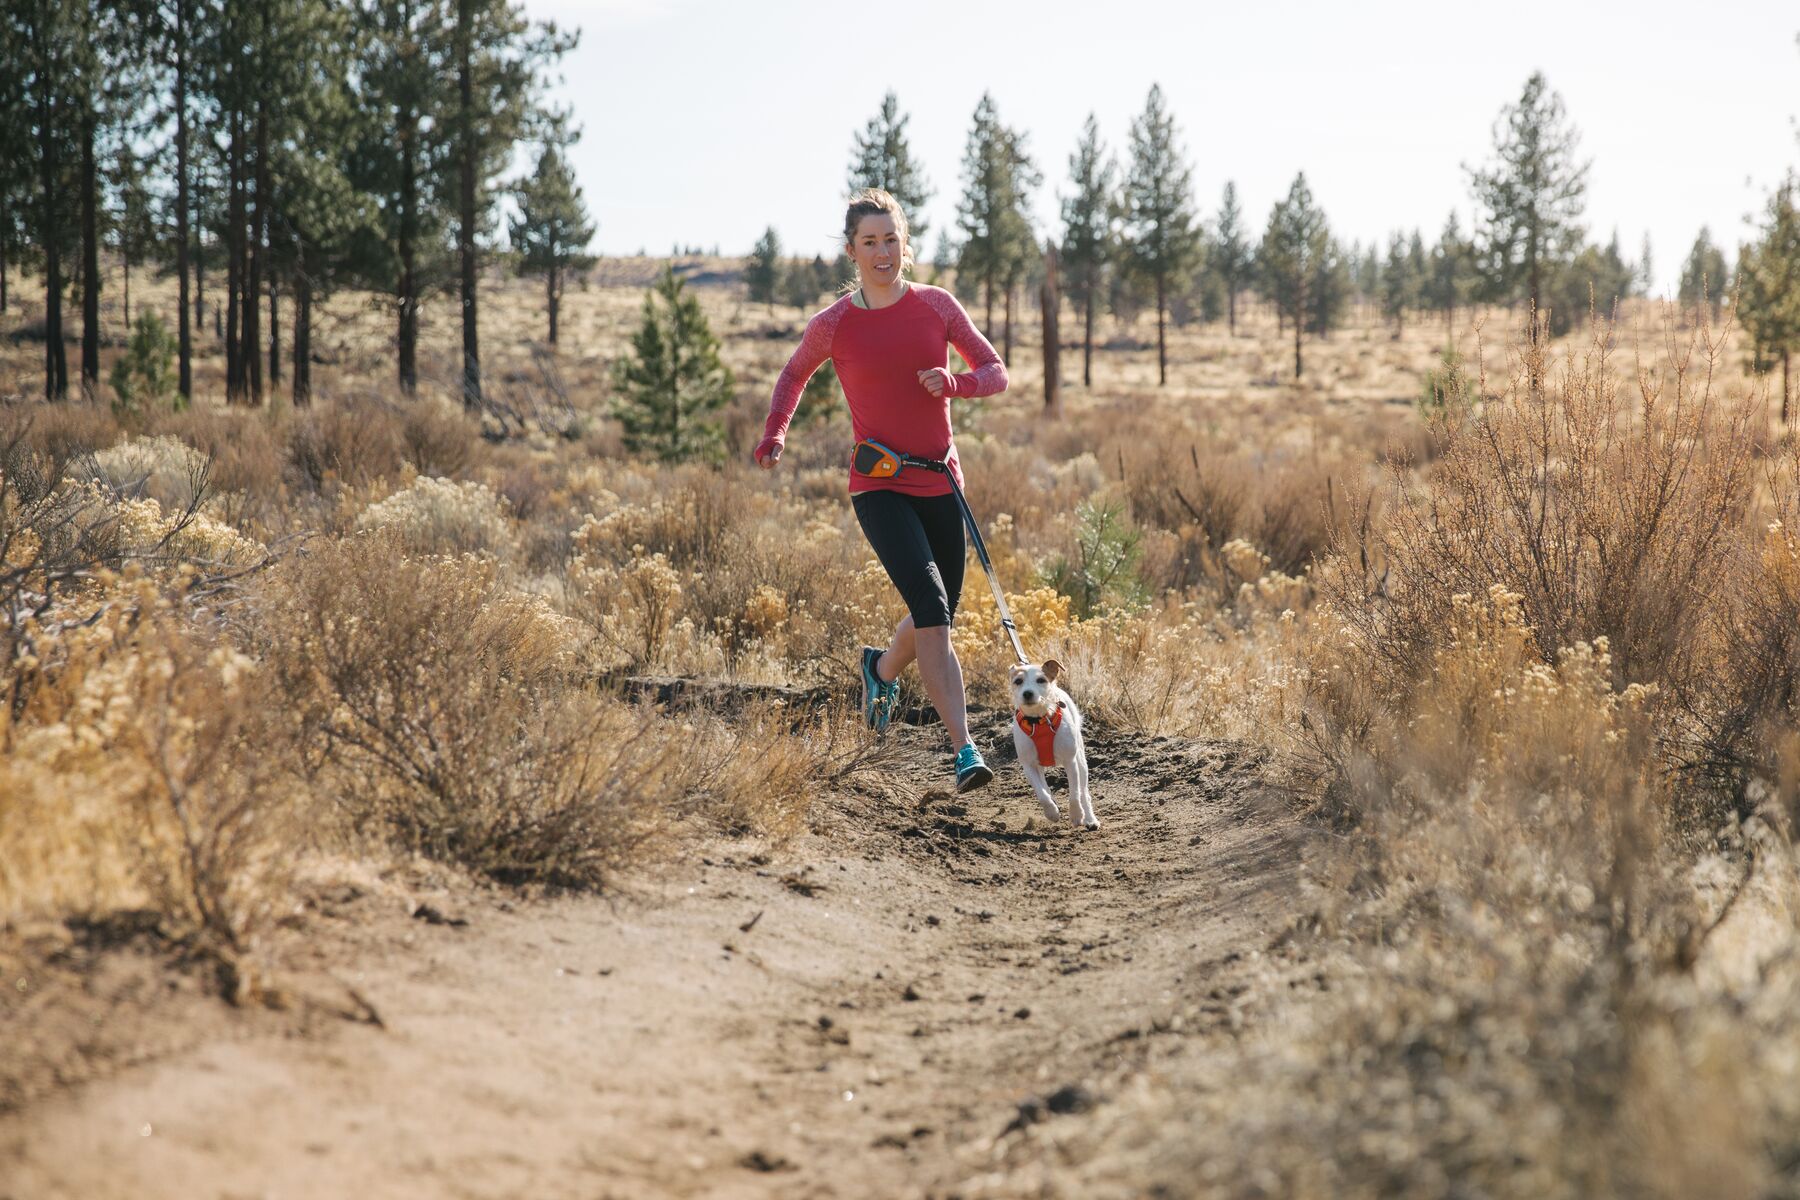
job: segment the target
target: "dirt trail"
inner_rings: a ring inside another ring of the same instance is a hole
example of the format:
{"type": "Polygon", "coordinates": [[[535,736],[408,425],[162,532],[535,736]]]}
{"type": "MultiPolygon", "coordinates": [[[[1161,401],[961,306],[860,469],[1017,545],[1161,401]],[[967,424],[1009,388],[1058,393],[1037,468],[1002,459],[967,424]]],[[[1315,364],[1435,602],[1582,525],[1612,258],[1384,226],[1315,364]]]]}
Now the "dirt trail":
{"type": "Polygon", "coordinates": [[[1153,1032],[1196,1041],[1231,1036],[1235,971],[1265,949],[1293,912],[1293,856],[1286,827],[1263,799],[1257,757],[1236,744],[1117,737],[1093,727],[1089,744],[1102,832],[1084,835],[1044,824],[1014,763],[1003,713],[975,713],[982,743],[1001,748],[994,786],[964,799],[919,785],[945,773],[938,730],[900,726],[891,793],[834,795],[815,808],[814,830],[769,858],[740,843],[702,845],[620,897],[526,904],[462,896],[456,926],[409,920],[390,903],[348,902],[335,972],[378,1011],[383,1026],[345,1022],[277,1035],[232,1023],[192,1046],[0,1119],[0,1200],[127,1197],[892,1196],[1006,1194],[1007,1145],[1031,1124],[1081,1120],[1142,1068],[1153,1032]]]}

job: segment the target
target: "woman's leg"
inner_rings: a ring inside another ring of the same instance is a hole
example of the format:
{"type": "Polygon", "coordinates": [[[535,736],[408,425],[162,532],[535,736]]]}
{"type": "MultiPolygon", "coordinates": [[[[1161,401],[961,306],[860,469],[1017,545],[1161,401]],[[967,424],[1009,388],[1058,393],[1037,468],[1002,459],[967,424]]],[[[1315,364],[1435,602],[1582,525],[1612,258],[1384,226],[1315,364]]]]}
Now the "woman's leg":
{"type": "Polygon", "coordinates": [[[953,751],[972,741],[968,731],[964,678],[950,638],[950,625],[915,629],[914,639],[921,678],[927,693],[946,728],[953,751]]]}
{"type": "Polygon", "coordinates": [[[892,682],[916,659],[915,628],[913,618],[909,612],[897,625],[889,647],[878,660],[876,669],[881,679],[892,682]]]}

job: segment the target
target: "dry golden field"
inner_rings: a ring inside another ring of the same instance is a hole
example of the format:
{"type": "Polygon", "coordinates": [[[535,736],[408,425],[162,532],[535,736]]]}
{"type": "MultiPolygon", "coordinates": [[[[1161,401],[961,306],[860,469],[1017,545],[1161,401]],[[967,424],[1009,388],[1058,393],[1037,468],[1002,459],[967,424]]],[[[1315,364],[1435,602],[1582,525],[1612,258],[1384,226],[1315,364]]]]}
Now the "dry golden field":
{"type": "MultiPolygon", "coordinates": [[[[394,1194],[1032,1196],[1800,1196],[1800,901],[1792,835],[1800,791],[1800,507],[1795,454],[1733,338],[1646,303],[1534,353],[1507,311],[1410,320],[1399,338],[1366,310],[1306,349],[1303,381],[1268,309],[1170,332],[1170,383],[1157,387],[1154,319],[1100,323],[1092,389],[1065,383],[1063,414],[1045,417],[1036,316],[1014,331],[1010,390],[954,414],[970,488],[1029,651],[1062,660],[1090,723],[1103,833],[1086,839],[1043,823],[1011,764],[994,604],[972,573],[955,637],[998,784],[968,803],[947,793],[947,748],[909,680],[906,724],[877,738],[855,720],[854,655],[902,612],[844,503],[845,416],[794,430],[778,473],[746,460],[805,313],[746,303],[735,259],[684,262],[737,380],[723,466],[654,464],[624,455],[609,384],[661,261],[608,260],[565,295],[560,349],[539,348],[545,317],[536,285],[490,277],[482,321],[489,414],[470,419],[453,401],[460,340],[447,299],[425,307],[419,397],[401,400],[391,376],[392,317],[368,295],[337,295],[318,314],[313,405],[224,408],[215,341],[201,336],[194,410],[117,419],[101,404],[39,405],[33,297],[0,324],[0,594],[19,615],[0,630],[0,981],[0,1196],[190,1194],[194,1184],[328,1196],[377,1178],[394,1194]],[[1453,347],[1467,379],[1428,413],[1426,379],[1453,347]]],[[[1064,310],[1063,377],[1080,380],[1075,318],[1064,310]]]]}

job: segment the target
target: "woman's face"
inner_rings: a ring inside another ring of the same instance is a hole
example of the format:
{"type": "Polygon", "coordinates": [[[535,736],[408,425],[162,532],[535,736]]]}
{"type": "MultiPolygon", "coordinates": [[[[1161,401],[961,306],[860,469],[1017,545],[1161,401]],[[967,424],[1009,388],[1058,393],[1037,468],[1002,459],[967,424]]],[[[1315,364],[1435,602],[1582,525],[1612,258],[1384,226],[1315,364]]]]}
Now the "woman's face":
{"type": "Polygon", "coordinates": [[[886,212],[862,216],[849,246],[848,252],[865,284],[891,284],[900,277],[905,245],[898,232],[892,216],[886,212]]]}

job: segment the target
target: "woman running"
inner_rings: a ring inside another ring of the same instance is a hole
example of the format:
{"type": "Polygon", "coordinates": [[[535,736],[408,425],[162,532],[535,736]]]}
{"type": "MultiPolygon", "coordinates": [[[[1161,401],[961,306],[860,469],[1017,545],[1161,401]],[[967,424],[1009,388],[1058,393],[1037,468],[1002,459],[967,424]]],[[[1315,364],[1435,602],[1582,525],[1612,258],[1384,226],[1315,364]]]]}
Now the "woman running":
{"type": "MultiPolygon", "coordinates": [[[[764,436],[753,452],[759,466],[771,470],[780,460],[786,432],[807,381],[827,358],[832,360],[848,403],[855,439],[876,441],[894,451],[943,462],[960,485],[963,479],[952,437],[949,400],[1000,394],[1009,384],[1004,363],[950,292],[905,279],[912,260],[905,216],[891,194],[871,188],[853,197],[845,216],[846,252],[857,268],[859,286],[810,319],[803,340],[775,384],[764,436]],[[954,345],[972,370],[951,374],[945,345],[954,345]]],[[[908,470],[890,478],[873,479],[852,470],[848,481],[852,503],[866,538],[908,607],[886,650],[864,646],[861,656],[865,719],[873,728],[885,729],[897,702],[899,674],[916,660],[923,684],[951,739],[958,793],[983,786],[993,778],[968,732],[964,679],[949,636],[963,581],[965,556],[962,518],[948,478],[929,470],[908,470]]]]}

